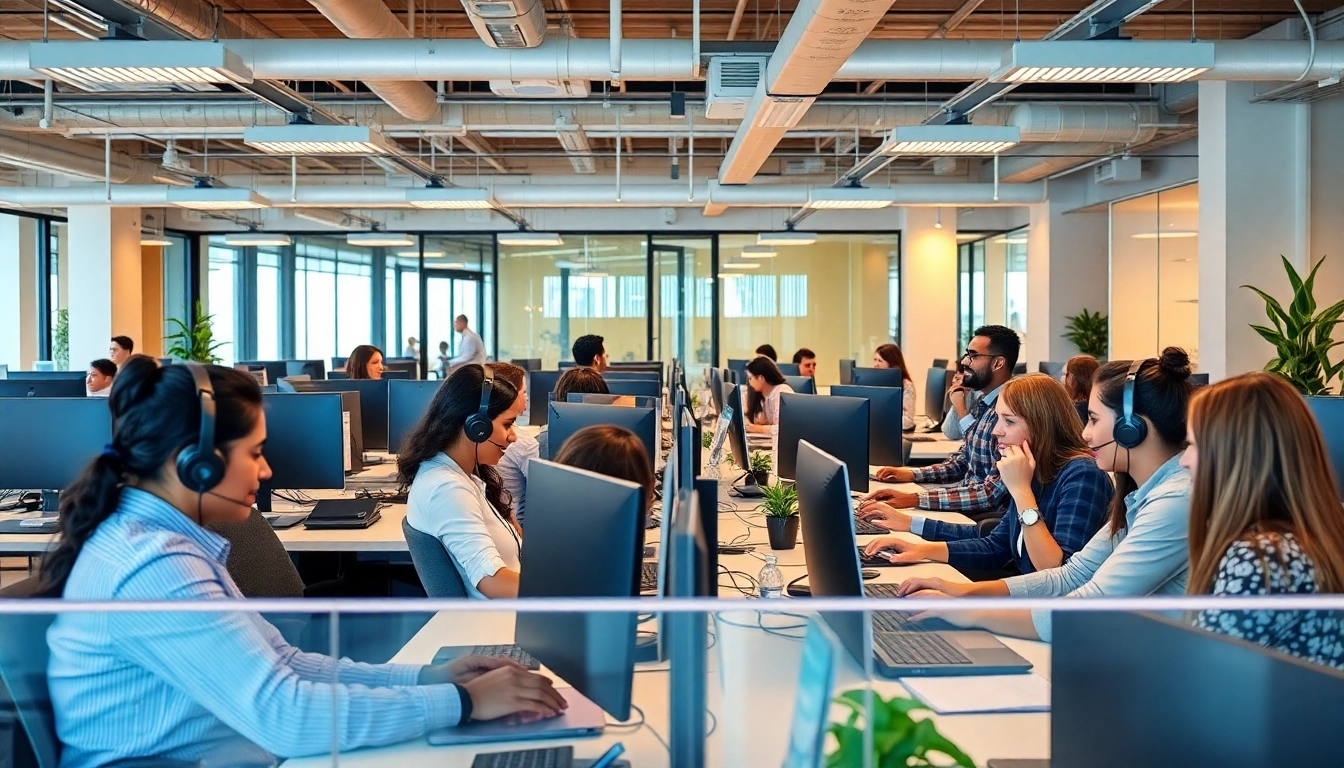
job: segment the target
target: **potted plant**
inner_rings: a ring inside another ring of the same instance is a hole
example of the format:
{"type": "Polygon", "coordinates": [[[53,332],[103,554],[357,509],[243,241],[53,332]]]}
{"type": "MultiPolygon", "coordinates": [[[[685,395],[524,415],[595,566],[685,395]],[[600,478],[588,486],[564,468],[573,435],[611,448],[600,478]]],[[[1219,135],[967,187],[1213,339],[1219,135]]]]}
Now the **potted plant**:
{"type": "Polygon", "coordinates": [[[931,719],[913,720],[910,712],[929,709],[914,699],[898,697],[883,699],[880,694],[867,690],[850,690],[837,697],[836,702],[851,711],[844,723],[833,723],[828,730],[837,743],[837,749],[826,756],[825,768],[858,768],[866,764],[883,767],[931,766],[930,754],[942,755],[937,765],[951,764],[974,768],[974,761],[940,733],[931,719]],[[872,731],[870,744],[873,751],[870,763],[864,760],[865,729],[871,727],[872,731]],[[874,711],[872,718],[867,716],[867,702],[870,695],[874,711]]]}
{"type": "Polygon", "coordinates": [[[1074,344],[1082,354],[1090,355],[1100,360],[1104,360],[1108,351],[1108,318],[1099,312],[1093,313],[1084,307],[1077,316],[1065,316],[1069,322],[1062,336],[1074,344]]]}
{"type": "Polygon", "coordinates": [[[202,315],[202,305],[198,301],[195,313],[196,319],[190,327],[177,318],[169,318],[169,322],[173,323],[179,328],[176,332],[165,337],[165,341],[172,342],[166,353],[181,360],[209,364],[220,362],[221,358],[214,354],[217,349],[224,346],[224,342],[214,342],[213,337],[213,315],[202,315]]]}
{"type": "Polygon", "coordinates": [[[1344,370],[1344,360],[1334,364],[1329,361],[1329,351],[1340,342],[1332,340],[1334,329],[1344,315],[1344,300],[1318,312],[1314,291],[1314,280],[1324,258],[1314,266],[1304,281],[1288,260],[1281,255],[1283,265],[1293,289],[1293,295],[1287,308],[1263,290],[1247,285],[1241,286],[1253,291],[1265,301],[1267,315],[1274,327],[1252,324],[1251,328],[1276,348],[1277,356],[1266,364],[1264,370],[1281,376],[1306,396],[1330,395],[1329,383],[1344,370]]]}
{"type": "Polygon", "coordinates": [[[57,316],[56,325],[53,331],[52,358],[56,370],[64,371],[69,370],[69,310],[65,308],[57,309],[57,316]]]}
{"type": "Polygon", "coordinates": [[[792,485],[777,484],[772,486],[761,486],[763,500],[759,508],[766,516],[770,547],[775,550],[788,550],[796,547],[799,524],[797,488],[792,485]]]}
{"type": "Polygon", "coordinates": [[[749,469],[750,473],[754,478],[757,485],[766,486],[769,482],[769,477],[772,467],[772,459],[769,453],[758,451],[750,453],[749,462],[749,469]]]}

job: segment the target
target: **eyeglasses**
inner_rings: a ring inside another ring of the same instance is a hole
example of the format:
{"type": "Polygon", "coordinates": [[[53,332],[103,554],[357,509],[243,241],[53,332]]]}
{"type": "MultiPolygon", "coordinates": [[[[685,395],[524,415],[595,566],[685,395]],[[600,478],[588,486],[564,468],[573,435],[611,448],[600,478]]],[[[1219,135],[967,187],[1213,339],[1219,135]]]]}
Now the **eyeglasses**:
{"type": "Polygon", "coordinates": [[[973,363],[980,358],[988,358],[1003,357],[1003,356],[990,353],[979,353],[969,350],[963,353],[961,360],[969,360],[973,363]]]}

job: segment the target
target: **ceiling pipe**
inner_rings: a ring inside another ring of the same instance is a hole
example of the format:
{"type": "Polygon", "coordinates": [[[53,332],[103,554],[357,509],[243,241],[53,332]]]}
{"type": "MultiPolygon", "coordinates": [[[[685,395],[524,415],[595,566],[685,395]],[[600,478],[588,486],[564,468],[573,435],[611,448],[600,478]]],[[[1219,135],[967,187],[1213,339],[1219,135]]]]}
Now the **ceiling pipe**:
{"type": "Polygon", "coordinates": [[[45,140],[35,136],[0,134],[0,163],[36,170],[95,180],[105,180],[109,175],[114,184],[142,184],[168,178],[168,174],[162,173],[157,165],[119,152],[112,152],[110,164],[104,147],[95,148],[67,140],[45,140]]]}
{"type": "Polygon", "coordinates": [[[1076,166],[1100,155],[1106,155],[1114,150],[1115,145],[1106,143],[1061,143],[1057,144],[1022,147],[1000,155],[998,170],[1001,190],[1003,183],[1017,183],[1037,181],[1058,171],[1076,166]]]}

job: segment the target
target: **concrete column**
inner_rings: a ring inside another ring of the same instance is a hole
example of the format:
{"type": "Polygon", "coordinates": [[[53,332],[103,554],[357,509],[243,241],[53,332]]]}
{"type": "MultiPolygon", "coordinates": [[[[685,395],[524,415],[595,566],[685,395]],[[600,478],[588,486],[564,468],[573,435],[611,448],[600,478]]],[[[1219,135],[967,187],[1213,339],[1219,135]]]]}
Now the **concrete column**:
{"type": "MultiPolygon", "coordinates": [[[[900,282],[902,298],[901,347],[907,363],[912,369],[909,376],[919,387],[924,377],[919,374],[927,370],[934,358],[955,358],[961,350],[956,335],[958,299],[957,228],[956,209],[942,209],[941,228],[936,228],[937,208],[906,208],[902,247],[902,263],[900,282]]],[[[923,392],[915,400],[922,404],[923,392]]]]}
{"type": "Polygon", "coordinates": [[[1039,362],[1062,362],[1079,353],[1076,347],[1063,337],[1069,316],[1077,315],[1083,308],[1109,315],[1109,268],[1108,217],[1106,213],[1066,213],[1063,205],[1047,202],[1030,206],[1030,222],[1027,259],[1028,263],[1027,336],[1023,358],[1028,364],[1028,372],[1034,372],[1039,362]]]}
{"type": "Polygon", "coordinates": [[[38,312],[37,305],[37,221],[32,218],[0,214],[0,364],[8,365],[11,370],[30,369],[37,355],[38,312]]]}
{"type": "Polygon", "coordinates": [[[1215,380],[1262,368],[1273,355],[1273,348],[1250,329],[1248,324],[1265,322],[1263,301],[1241,285],[1252,284],[1277,297],[1287,297],[1291,289],[1280,263],[1280,253],[1302,270],[1312,260],[1309,254],[1311,170],[1310,166],[1311,106],[1306,104],[1252,104],[1253,83],[1201,81],[1199,85],[1200,119],[1199,150],[1199,367],[1215,380]]]}
{"type": "Polygon", "coordinates": [[[1312,257],[1326,259],[1317,277],[1317,298],[1321,306],[1328,306],[1344,297],[1344,141],[1340,141],[1339,126],[1344,123],[1344,100],[1326,99],[1311,104],[1311,205],[1310,220],[1312,257]]]}
{"type": "Polygon", "coordinates": [[[68,243],[70,328],[69,341],[71,367],[84,366],[90,360],[106,356],[110,337],[114,335],[127,335],[137,343],[136,352],[142,350],[146,332],[143,321],[142,294],[142,261],[140,209],[103,206],[71,206],[68,210],[68,243]]]}

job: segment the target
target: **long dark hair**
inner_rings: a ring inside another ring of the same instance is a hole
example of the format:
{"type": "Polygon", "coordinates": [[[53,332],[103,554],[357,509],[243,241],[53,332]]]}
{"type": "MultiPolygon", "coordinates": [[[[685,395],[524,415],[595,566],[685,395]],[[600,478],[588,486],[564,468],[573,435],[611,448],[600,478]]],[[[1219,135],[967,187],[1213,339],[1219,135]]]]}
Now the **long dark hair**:
{"type": "Polygon", "coordinates": [[[647,452],[641,439],[627,428],[611,425],[597,425],[584,428],[573,434],[561,447],[554,461],[561,464],[595,472],[636,483],[644,489],[645,510],[650,507],[654,499],[655,479],[647,452]]]}
{"type": "Polygon", "coordinates": [[[568,394],[609,394],[609,388],[603,376],[594,369],[582,366],[576,366],[565,371],[558,379],[552,398],[555,402],[567,402],[568,394]]]}
{"type": "MultiPolygon", "coordinates": [[[[747,362],[746,372],[765,379],[768,384],[775,386],[785,384],[786,380],[776,364],[772,359],[764,356],[758,356],[747,362]]],[[[762,412],[764,403],[764,396],[748,385],[747,389],[746,412],[747,423],[754,422],[758,415],[762,412]]]]}
{"type": "Polygon", "coordinates": [[[1063,384],[1072,402],[1086,404],[1089,399],[1094,377],[1101,364],[1091,355],[1081,355],[1070,358],[1067,362],[1065,368],[1066,373],[1063,384]]]}
{"type": "Polygon", "coordinates": [[[347,359],[346,370],[349,379],[370,379],[367,367],[374,353],[385,357],[380,349],[372,345],[360,345],[353,349],[347,359]]]}
{"type": "Polygon", "coordinates": [[[912,381],[903,353],[899,347],[895,344],[888,343],[881,345],[875,349],[875,353],[885,361],[890,368],[895,368],[901,370],[904,381],[912,381]]]}
{"type": "MultiPolygon", "coordinates": [[[[160,367],[153,358],[136,354],[126,361],[114,380],[109,400],[113,426],[112,448],[90,462],[76,480],[62,492],[60,500],[61,542],[44,558],[40,573],[41,594],[51,597],[60,596],[84,544],[93,536],[99,525],[117,510],[122,489],[129,478],[156,479],[176,452],[199,441],[200,405],[191,371],[180,365],[160,367]]],[[[207,366],[216,408],[215,446],[224,452],[230,443],[248,435],[255,429],[262,410],[261,392],[255,380],[245,373],[217,366],[207,366]]]]}
{"type": "MultiPolygon", "coordinates": [[[[404,440],[398,459],[399,481],[404,488],[409,487],[414,480],[422,463],[441,453],[462,435],[466,419],[479,409],[485,369],[479,364],[463,365],[453,372],[437,390],[424,416],[404,440]]],[[[474,473],[485,482],[487,501],[502,515],[512,521],[512,498],[504,488],[500,477],[494,468],[478,462],[474,473]]],[[[494,378],[487,413],[492,420],[512,407],[518,396],[517,390],[504,378],[494,378]]]]}
{"type": "MultiPolygon", "coordinates": [[[[1149,433],[1171,449],[1178,450],[1185,444],[1188,406],[1194,388],[1190,380],[1191,368],[1188,354],[1179,347],[1167,347],[1156,361],[1150,359],[1137,371],[1134,389],[1133,410],[1136,415],[1146,416],[1151,425],[1149,433]]],[[[1132,361],[1113,361],[1099,367],[1093,381],[1093,388],[1102,404],[1113,412],[1117,421],[1123,414],[1123,396],[1125,383],[1132,361]]],[[[1125,496],[1137,489],[1137,484],[1127,472],[1115,471],[1116,493],[1112,500],[1109,516],[1110,529],[1113,536],[1127,528],[1125,496]]]]}

